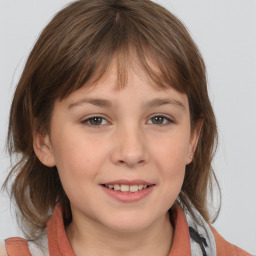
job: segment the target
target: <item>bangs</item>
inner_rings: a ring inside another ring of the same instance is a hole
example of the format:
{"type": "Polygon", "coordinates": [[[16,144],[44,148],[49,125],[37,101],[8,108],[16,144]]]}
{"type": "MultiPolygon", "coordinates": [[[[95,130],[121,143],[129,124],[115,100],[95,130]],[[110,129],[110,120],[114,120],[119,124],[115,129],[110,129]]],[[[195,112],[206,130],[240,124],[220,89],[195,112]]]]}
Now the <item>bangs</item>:
{"type": "Polygon", "coordinates": [[[82,58],[71,68],[69,73],[65,71],[67,78],[65,82],[59,86],[59,91],[56,96],[61,100],[82,87],[88,87],[97,86],[98,83],[108,71],[110,67],[114,63],[116,70],[116,85],[118,90],[126,86],[130,70],[132,70],[139,75],[139,72],[144,72],[148,79],[151,86],[157,89],[164,89],[172,87],[181,92],[184,92],[184,88],[182,88],[181,84],[178,80],[178,74],[176,64],[172,60],[168,59],[162,54],[158,52],[140,35],[136,34],[136,31],[129,33],[124,32],[123,35],[119,33],[120,29],[114,26],[111,31],[103,35],[101,39],[95,43],[93,53],[88,53],[82,58]],[[131,38],[127,38],[128,34],[130,34],[131,38]],[[113,34],[114,36],[115,40],[113,40],[113,34]]]}

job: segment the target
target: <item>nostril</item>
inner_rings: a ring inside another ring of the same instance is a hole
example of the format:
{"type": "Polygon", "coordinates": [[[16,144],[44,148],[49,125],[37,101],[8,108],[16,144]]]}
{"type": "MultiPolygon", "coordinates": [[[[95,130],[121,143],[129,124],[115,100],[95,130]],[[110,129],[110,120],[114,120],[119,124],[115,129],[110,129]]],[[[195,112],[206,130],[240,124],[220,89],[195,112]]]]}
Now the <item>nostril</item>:
{"type": "Polygon", "coordinates": [[[117,162],[121,165],[130,165],[128,166],[133,165],[140,165],[144,164],[145,160],[140,160],[136,162],[137,161],[128,161],[120,160],[117,162]]]}

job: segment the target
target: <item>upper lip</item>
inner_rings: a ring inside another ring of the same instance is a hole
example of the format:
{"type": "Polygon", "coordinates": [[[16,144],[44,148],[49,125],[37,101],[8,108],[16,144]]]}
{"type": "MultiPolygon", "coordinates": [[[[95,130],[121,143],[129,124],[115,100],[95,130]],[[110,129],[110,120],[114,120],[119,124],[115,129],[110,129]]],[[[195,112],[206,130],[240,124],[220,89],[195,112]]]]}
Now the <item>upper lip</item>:
{"type": "Polygon", "coordinates": [[[154,185],[153,183],[143,180],[139,180],[139,179],[134,180],[118,179],[120,180],[116,180],[105,183],[102,184],[107,185],[113,185],[117,184],[128,185],[154,185]]]}

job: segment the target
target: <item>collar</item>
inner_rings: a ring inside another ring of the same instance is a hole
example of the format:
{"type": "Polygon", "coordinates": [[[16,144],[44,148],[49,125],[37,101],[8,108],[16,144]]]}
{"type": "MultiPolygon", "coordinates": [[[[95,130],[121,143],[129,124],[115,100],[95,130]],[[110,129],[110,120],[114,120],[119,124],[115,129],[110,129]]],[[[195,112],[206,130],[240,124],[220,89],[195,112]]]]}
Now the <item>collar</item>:
{"type": "MultiPolygon", "coordinates": [[[[204,248],[206,248],[207,255],[216,255],[215,242],[213,246],[214,237],[212,242],[213,234],[207,229],[208,224],[204,221],[202,226],[198,226],[193,219],[186,209],[182,209],[182,207],[178,205],[176,208],[176,215],[174,223],[175,227],[173,241],[171,249],[169,256],[186,256],[190,255],[195,256],[201,255],[204,256],[204,252],[201,247],[202,243],[204,248]],[[204,238],[207,244],[206,246],[204,243],[204,238]],[[213,247],[213,253],[211,252],[213,247]],[[192,255],[191,252],[191,247],[192,249],[192,255]],[[199,240],[196,238],[200,238],[199,240]]],[[[49,256],[75,256],[66,234],[64,225],[63,220],[62,210],[60,205],[57,205],[50,220],[48,221],[47,226],[47,231],[49,251],[49,256]]],[[[202,219],[203,220],[202,216],[200,215],[202,219]]]]}
{"type": "Polygon", "coordinates": [[[48,245],[49,249],[49,255],[52,256],[75,256],[68,239],[66,235],[65,229],[63,221],[63,218],[61,206],[58,204],[55,208],[52,216],[50,220],[48,221],[47,226],[48,245]]]}

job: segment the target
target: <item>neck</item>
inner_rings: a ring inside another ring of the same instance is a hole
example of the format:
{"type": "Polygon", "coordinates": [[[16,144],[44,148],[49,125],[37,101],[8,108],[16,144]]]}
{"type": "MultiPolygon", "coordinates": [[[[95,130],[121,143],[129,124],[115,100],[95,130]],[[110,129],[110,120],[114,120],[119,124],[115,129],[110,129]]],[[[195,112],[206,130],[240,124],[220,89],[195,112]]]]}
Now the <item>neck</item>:
{"type": "Polygon", "coordinates": [[[168,212],[167,214],[145,229],[135,232],[119,232],[103,227],[99,228],[98,223],[96,225],[78,222],[74,219],[67,228],[67,235],[76,256],[88,255],[97,256],[103,255],[108,256],[115,256],[119,255],[128,256],[134,255],[139,256],[145,255],[149,256],[153,256],[157,255],[162,256],[166,256],[169,254],[171,247],[173,235],[173,228],[169,220],[168,212]]]}

